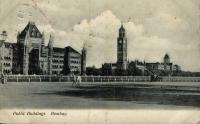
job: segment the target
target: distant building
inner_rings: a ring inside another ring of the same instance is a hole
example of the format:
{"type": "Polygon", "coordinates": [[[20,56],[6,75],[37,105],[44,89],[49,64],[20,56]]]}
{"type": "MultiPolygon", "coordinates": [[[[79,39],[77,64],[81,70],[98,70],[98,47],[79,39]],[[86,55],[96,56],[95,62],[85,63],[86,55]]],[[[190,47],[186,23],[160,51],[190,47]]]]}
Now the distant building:
{"type": "Polygon", "coordinates": [[[174,64],[170,62],[170,58],[168,54],[165,54],[165,55],[163,59],[163,63],[156,62],[154,63],[146,63],[146,68],[151,71],[158,74],[161,73],[165,73],[162,75],[173,75],[171,74],[175,71],[181,71],[181,69],[179,65],[174,65],[174,64]]]}
{"type": "Polygon", "coordinates": [[[117,64],[115,63],[104,63],[102,66],[102,75],[111,75],[109,76],[114,75],[115,75],[117,67],[117,64]]]}
{"type": "Polygon", "coordinates": [[[102,66],[102,75],[125,75],[124,71],[125,72],[126,72],[128,67],[127,54],[127,42],[126,31],[123,25],[123,23],[119,29],[119,35],[117,39],[117,62],[115,63],[104,63],[102,66]]]}
{"type": "Polygon", "coordinates": [[[117,39],[117,68],[120,70],[127,70],[128,63],[127,60],[127,41],[125,28],[124,28],[122,24],[119,30],[119,35],[117,39]]]}
{"type": "Polygon", "coordinates": [[[73,47],[67,46],[69,47],[65,47],[64,52],[65,53],[64,56],[64,74],[73,74],[71,73],[77,74],[81,74],[81,54],[77,51],[72,48],[73,47]]]}

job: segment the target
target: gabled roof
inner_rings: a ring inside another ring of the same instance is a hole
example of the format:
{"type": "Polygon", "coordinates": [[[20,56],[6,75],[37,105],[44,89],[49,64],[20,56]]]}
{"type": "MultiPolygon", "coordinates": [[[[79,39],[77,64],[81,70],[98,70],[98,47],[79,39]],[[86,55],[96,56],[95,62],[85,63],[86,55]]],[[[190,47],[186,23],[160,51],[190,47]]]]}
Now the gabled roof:
{"type": "Polygon", "coordinates": [[[121,26],[119,30],[119,31],[123,31],[124,33],[125,29],[123,25],[122,23],[121,26]]]}
{"type": "Polygon", "coordinates": [[[169,55],[167,54],[165,54],[164,58],[167,59],[169,58],[169,55]]]}
{"type": "Polygon", "coordinates": [[[42,36],[41,32],[39,30],[36,26],[34,22],[29,22],[21,33],[19,33],[19,37],[24,38],[25,38],[25,37],[27,33],[28,31],[30,35],[30,37],[35,37],[41,38],[42,36]],[[32,34],[32,32],[35,32],[36,35],[34,36],[32,34]]]}
{"type": "Polygon", "coordinates": [[[64,48],[68,51],[70,51],[80,54],[80,53],[70,46],[68,46],[64,48]]]}
{"type": "Polygon", "coordinates": [[[54,47],[53,48],[54,53],[55,52],[64,53],[64,48],[54,47]]]}

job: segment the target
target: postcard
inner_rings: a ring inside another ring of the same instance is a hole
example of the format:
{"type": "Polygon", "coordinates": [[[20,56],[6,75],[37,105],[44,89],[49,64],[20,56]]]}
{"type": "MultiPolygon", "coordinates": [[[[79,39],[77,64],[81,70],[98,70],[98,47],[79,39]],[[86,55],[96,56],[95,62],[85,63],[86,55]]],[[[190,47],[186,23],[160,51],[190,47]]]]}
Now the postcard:
{"type": "Polygon", "coordinates": [[[200,12],[200,0],[194,0],[95,0],[0,0],[0,114],[0,123],[45,123],[88,124],[200,124],[200,12]]]}

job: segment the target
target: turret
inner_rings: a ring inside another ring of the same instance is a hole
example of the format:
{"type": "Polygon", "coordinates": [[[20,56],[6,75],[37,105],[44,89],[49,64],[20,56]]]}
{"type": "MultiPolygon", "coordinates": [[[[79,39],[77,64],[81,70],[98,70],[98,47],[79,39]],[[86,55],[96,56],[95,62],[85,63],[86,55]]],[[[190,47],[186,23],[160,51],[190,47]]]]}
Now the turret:
{"type": "Polygon", "coordinates": [[[49,40],[48,46],[49,48],[53,48],[54,38],[54,37],[51,33],[49,40]]]}
{"type": "Polygon", "coordinates": [[[164,57],[164,60],[163,60],[165,64],[169,64],[170,62],[170,58],[168,54],[166,53],[164,57]]]}
{"type": "Polygon", "coordinates": [[[48,74],[51,75],[52,75],[52,58],[53,54],[52,56],[53,52],[53,46],[54,38],[51,34],[50,36],[48,46],[49,51],[48,54],[48,74]]]}
{"type": "Polygon", "coordinates": [[[42,34],[42,41],[41,45],[44,46],[45,46],[45,36],[43,31],[42,34]]]}
{"type": "Polygon", "coordinates": [[[6,31],[2,31],[2,34],[0,34],[1,36],[1,40],[6,41],[7,37],[7,32],[6,31]]]}
{"type": "Polygon", "coordinates": [[[86,48],[84,44],[82,51],[80,52],[82,52],[81,57],[81,74],[84,75],[86,74],[86,51],[87,53],[86,48]]]}

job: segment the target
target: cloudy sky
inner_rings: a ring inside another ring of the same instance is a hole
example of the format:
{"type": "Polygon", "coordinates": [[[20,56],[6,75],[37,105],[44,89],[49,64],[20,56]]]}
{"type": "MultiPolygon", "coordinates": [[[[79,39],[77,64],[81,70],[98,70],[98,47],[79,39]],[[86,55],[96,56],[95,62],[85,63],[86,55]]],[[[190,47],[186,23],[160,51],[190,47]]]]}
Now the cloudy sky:
{"type": "Polygon", "coordinates": [[[62,47],[70,45],[79,51],[80,51],[84,43],[86,43],[88,52],[87,61],[87,65],[95,65],[99,68],[103,62],[116,62],[116,47],[118,31],[122,21],[126,29],[128,41],[128,58],[130,61],[135,59],[144,60],[148,62],[157,61],[161,62],[165,53],[169,54],[172,62],[181,65],[184,70],[200,71],[200,4],[200,0],[0,0],[0,30],[6,30],[8,33],[8,42],[16,42],[16,38],[17,32],[22,30],[29,21],[35,21],[40,31],[46,33],[46,45],[48,42],[50,33],[54,34],[55,40],[55,46],[62,47]]]}

